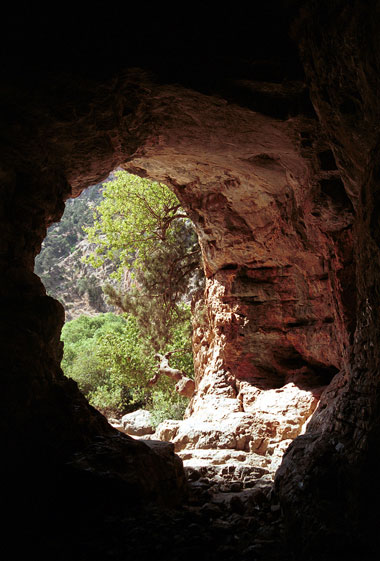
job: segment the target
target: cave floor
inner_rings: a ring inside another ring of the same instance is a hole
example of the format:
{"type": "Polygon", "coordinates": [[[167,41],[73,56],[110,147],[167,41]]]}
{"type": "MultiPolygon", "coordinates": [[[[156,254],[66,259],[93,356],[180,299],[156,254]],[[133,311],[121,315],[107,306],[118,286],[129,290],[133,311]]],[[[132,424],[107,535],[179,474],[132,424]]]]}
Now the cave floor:
{"type": "Polygon", "coordinates": [[[171,561],[226,561],[230,560],[255,561],[288,561],[283,535],[283,521],[280,507],[274,492],[272,476],[245,475],[244,479],[232,469],[221,475],[215,475],[215,471],[205,466],[199,469],[186,468],[189,486],[189,494],[185,503],[177,508],[168,509],[150,505],[143,508],[122,507],[117,496],[105,506],[103,500],[94,501],[91,510],[73,507],[71,511],[52,518],[42,528],[30,523],[27,528],[24,542],[29,553],[34,549],[39,552],[39,559],[54,559],[58,561],[83,561],[106,560],[115,561],[131,559],[142,560],[149,559],[171,561]]]}

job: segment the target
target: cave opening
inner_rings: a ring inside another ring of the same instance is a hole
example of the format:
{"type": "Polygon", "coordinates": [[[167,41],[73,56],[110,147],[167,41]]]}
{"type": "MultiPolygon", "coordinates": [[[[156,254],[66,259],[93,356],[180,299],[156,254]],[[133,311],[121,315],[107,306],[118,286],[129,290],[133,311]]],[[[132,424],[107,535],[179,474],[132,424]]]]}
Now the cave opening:
{"type": "MultiPolygon", "coordinates": [[[[118,423],[108,424],[78,394],[75,385],[60,378],[62,310],[38,288],[39,298],[45,302],[54,328],[46,332],[41,324],[45,349],[49,349],[44,372],[52,378],[53,395],[60,386],[61,397],[56,398],[58,439],[51,433],[51,449],[58,449],[65,466],[70,457],[69,481],[84,477],[84,488],[94,492],[105,471],[109,470],[112,478],[126,480],[131,488],[137,477],[137,490],[132,490],[128,504],[152,499],[173,505],[183,500],[190,487],[190,516],[204,515],[211,525],[231,527],[231,517],[247,525],[252,514],[262,533],[268,531],[267,518],[281,543],[281,512],[273,482],[285,451],[296,438],[305,434],[324,392],[342,368],[347,337],[345,326],[349,296],[342,298],[340,279],[351,279],[354,273],[351,236],[352,208],[345,208],[344,220],[340,218],[342,186],[336,169],[328,169],[320,154],[328,150],[311,115],[284,117],[263,115],[250,109],[178,87],[152,83],[143,73],[132,71],[122,79],[115,97],[128,90],[128,103],[136,89],[143,98],[143,110],[139,105],[134,116],[122,105],[114,136],[125,134],[124,119],[135,119],[136,138],[116,156],[101,134],[91,131],[95,112],[97,122],[109,126],[112,103],[93,100],[89,117],[83,121],[68,122],[62,138],[80,138],[67,157],[74,167],[65,178],[53,175],[44,178],[43,188],[48,194],[55,185],[47,207],[42,199],[33,200],[41,185],[41,176],[37,173],[30,194],[34,205],[39,207],[37,239],[31,249],[34,253],[42,238],[41,218],[47,223],[62,212],[61,201],[77,194],[89,184],[102,179],[118,166],[142,178],[152,177],[171,187],[195,225],[200,242],[206,278],[203,302],[194,307],[194,331],[193,344],[196,390],[183,419],[170,419],[160,424],[153,438],[123,440],[118,423]],[[88,167],[74,157],[84,149],[88,167]],[[152,476],[154,461],[161,462],[161,472],[152,476]],[[308,130],[308,147],[304,147],[305,126],[308,130]],[[184,463],[186,475],[178,465],[178,458],[184,463]],[[141,463],[135,463],[134,456],[142,455],[141,463]],[[151,465],[151,472],[136,467],[151,465]],[[315,221],[315,208],[319,210],[319,220],[315,221]],[[164,485],[165,471],[171,475],[164,485]],[[163,484],[159,494],[154,487],[163,484]],[[125,149],[131,152],[126,162],[125,149]],[[86,482],[89,473],[94,482],[86,482]],[[92,154],[92,143],[98,147],[92,154]]],[[[35,434],[44,436],[44,413],[36,419],[35,434]]],[[[41,436],[40,449],[46,448],[46,440],[41,436]]],[[[108,483],[99,483],[105,495],[108,483]]]]}
{"type": "MultiPolygon", "coordinates": [[[[232,464],[234,457],[229,451],[237,452],[241,460],[246,461],[245,453],[258,454],[256,460],[260,468],[272,478],[289,443],[306,429],[307,423],[317,406],[322,393],[339,370],[334,362],[327,365],[315,358],[305,357],[303,351],[297,351],[290,340],[275,338],[275,343],[269,339],[260,343],[259,351],[263,354],[256,361],[245,349],[247,337],[249,350],[257,345],[257,328],[250,314],[244,312],[252,300],[255,319],[262,313],[267,314],[273,294],[286,279],[298,289],[298,278],[292,279],[292,275],[300,273],[288,263],[280,268],[251,262],[248,268],[229,263],[220,267],[223,285],[231,285],[230,296],[223,295],[221,301],[237,309],[238,324],[245,326],[244,345],[232,343],[236,347],[232,352],[247,354],[248,358],[231,365],[226,360],[226,368],[206,373],[205,378],[213,377],[212,385],[207,387],[203,395],[196,395],[189,406],[184,419],[167,419],[154,435],[160,440],[169,440],[174,442],[176,452],[184,459],[192,478],[199,468],[204,472],[213,460],[214,450],[219,450],[222,465],[226,457],[231,464],[223,468],[230,475],[235,468],[232,464]],[[224,398],[228,401],[229,412],[236,417],[232,425],[228,422],[216,427],[215,422],[220,425],[219,415],[224,416],[224,398]],[[266,294],[262,300],[256,299],[254,293],[263,289],[266,294]],[[212,394],[215,386],[222,395],[221,401],[212,394]],[[193,431],[196,424],[195,434],[189,439],[188,433],[193,431]],[[189,451],[195,449],[194,458],[189,451]],[[290,409],[294,413],[284,413],[290,409]],[[201,411],[194,415],[197,408],[201,411]],[[266,290],[269,284],[271,291],[266,290]]],[[[194,350],[199,385],[209,366],[204,355],[205,350],[209,352],[207,338],[214,337],[209,315],[198,309],[194,326],[194,350]]],[[[319,321],[313,316],[308,318],[303,317],[286,322],[285,326],[289,333],[305,328],[310,333],[318,329],[319,321]]],[[[234,213],[233,206],[225,196],[214,197],[206,196],[206,206],[209,211],[218,204],[234,213]]],[[[261,155],[253,160],[259,167],[273,169],[274,159],[261,155]]],[[[106,408],[101,405],[96,408],[107,415],[114,427],[123,430],[123,424],[106,408]]],[[[277,328],[269,323],[264,326],[272,339],[277,328]]],[[[196,222],[204,229],[203,213],[199,216],[193,212],[196,222]]],[[[225,227],[230,230],[231,224],[237,221],[235,217],[225,220],[225,227]]],[[[144,176],[147,172],[133,164],[130,168],[144,176]]],[[[318,276],[318,281],[329,281],[329,274],[323,273],[318,276]]],[[[322,320],[323,325],[333,324],[334,318],[328,317],[322,320]]],[[[225,186],[229,189],[239,184],[228,179],[225,186]]],[[[183,185],[178,189],[178,183],[171,181],[182,195],[183,185]]],[[[282,175],[271,178],[275,185],[282,175]]],[[[81,297],[83,281],[82,277],[78,293],[81,297]]],[[[90,194],[90,206],[93,207],[94,195],[90,194]]],[[[145,428],[137,429],[137,435],[141,436],[145,428]]],[[[204,300],[192,308],[204,306],[204,300]]],[[[89,356],[88,348],[85,352],[85,361],[89,356]]],[[[112,271],[108,263],[107,274],[112,271]]],[[[132,401],[131,411],[136,408],[132,401]]],[[[140,400],[139,405],[144,406],[144,402],[140,400]]]]}
{"type": "Polygon", "coordinates": [[[132,436],[149,435],[162,420],[182,418],[194,390],[194,372],[191,340],[192,324],[191,308],[200,303],[204,282],[203,269],[197,237],[191,222],[174,195],[165,185],[126,173],[120,168],[111,173],[105,182],[85,188],[77,198],[68,200],[61,220],[50,227],[35,262],[34,272],[40,276],[49,295],[61,303],[65,311],[65,324],[62,331],[64,350],[61,366],[65,376],[76,381],[81,392],[97,410],[104,414],[112,425],[132,436]]]}
{"type": "MultiPolygon", "coordinates": [[[[207,527],[223,527],[229,530],[238,521],[241,528],[253,518],[260,528],[255,538],[259,543],[264,532],[279,532],[281,520],[278,498],[273,489],[273,476],[289,443],[300,434],[315,409],[322,390],[337,372],[337,368],[318,365],[310,366],[298,351],[290,346],[272,353],[278,370],[263,369],[263,378],[233,380],[230,372],[221,370],[213,374],[216,386],[227,399],[240,401],[238,408],[230,406],[231,418],[224,419],[212,418],[216,410],[224,408],[224,403],[212,399],[200,415],[193,420],[191,405],[188,426],[181,427],[181,420],[168,419],[153,437],[139,432],[144,420],[135,433],[130,424],[129,429],[112,419],[110,425],[134,438],[140,437],[143,442],[153,439],[149,444],[155,450],[156,440],[174,442],[174,448],[184,465],[190,496],[185,501],[185,507],[178,519],[183,523],[194,516],[194,523],[201,513],[207,527]],[[292,407],[299,410],[298,419],[291,416],[283,422],[284,410],[292,407]],[[302,397],[291,395],[297,385],[303,393],[302,397]],[[308,393],[313,397],[310,403],[300,404],[308,393]],[[296,379],[295,372],[308,380],[296,379]],[[255,402],[254,415],[249,408],[255,402]],[[289,378],[289,371],[293,371],[293,379],[289,378]],[[274,374],[276,381],[270,379],[274,374]],[[256,415],[263,418],[255,419],[256,415]]],[[[131,523],[137,533],[147,524],[158,524],[155,514],[141,515],[141,520],[135,511],[133,494],[127,498],[124,491],[116,486],[113,492],[120,493],[132,510],[131,523]]],[[[98,452],[90,448],[85,455],[80,461],[86,469],[99,469],[98,452]]],[[[121,453],[112,446],[102,443],[100,452],[106,465],[113,461],[112,457],[121,453]]],[[[228,264],[220,268],[224,273],[236,275],[246,283],[246,274],[239,265],[228,264]]],[[[198,337],[200,332],[210,331],[209,320],[203,309],[203,318],[199,317],[194,327],[198,337]]],[[[105,504],[102,498],[102,515],[112,512],[113,517],[119,506],[105,504]]],[[[262,274],[263,268],[261,264],[257,269],[260,278],[254,277],[251,268],[249,274],[254,286],[263,281],[262,274]]],[[[92,493],[97,487],[87,489],[88,482],[81,481],[77,493],[92,493]]],[[[247,549],[251,541],[250,534],[243,530],[240,539],[247,549]]],[[[87,499],[86,509],[93,509],[99,514],[99,506],[87,499]]],[[[189,532],[198,539],[204,539],[203,533],[196,529],[189,532]]],[[[311,323],[300,321],[286,327],[298,328],[311,323]]],[[[204,363],[203,348],[198,354],[198,360],[204,363]]],[[[112,540],[113,531],[107,527],[108,539],[112,540]]],[[[172,514],[166,514],[167,523],[172,523],[172,514]]],[[[176,532],[183,538],[183,531],[178,528],[176,532]]],[[[92,201],[91,187],[86,191],[92,201]]],[[[63,509],[69,511],[71,507],[68,503],[63,509]]],[[[71,525],[79,523],[74,516],[71,525]]],[[[118,543],[117,547],[123,549],[126,545],[118,543]]],[[[236,299],[235,284],[232,293],[236,299]]],[[[94,541],[92,530],[88,530],[94,541]]],[[[56,534],[52,530],[52,540],[56,534]]],[[[108,483],[105,488],[110,492],[108,483]]],[[[125,536],[130,534],[124,529],[125,536]]],[[[95,522],[91,519],[90,526],[95,522]]]]}
{"type": "MultiPolygon", "coordinates": [[[[60,477],[74,483],[75,492],[96,493],[100,484],[103,506],[109,485],[115,484],[129,506],[147,498],[171,504],[182,502],[190,487],[190,516],[204,516],[211,526],[231,528],[231,519],[247,525],[252,515],[261,532],[271,531],[281,538],[281,512],[273,482],[287,447],[299,436],[305,433],[323,393],[341,368],[346,334],[334,328],[345,322],[346,309],[339,290],[339,277],[353,275],[349,216],[341,225],[336,206],[322,205],[321,197],[332,195],[317,187],[324,181],[341,191],[336,169],[327,170],[316,153],[304,154],[298,122],[289,123],[197,94],[158,85],[152,114],[163,111],[161,133],[154,142],[148,134],[141,154],[137,151],[123,167],[141,177],[154,177],[170,186],[192,219],[200,241],[206,278],[203,302],[194,307],[194,331],[193,344],[196,390],[183,419],[170,419],[161,423],[153,438],[122,440],[116,423],[107,424],[77,392],[75,385],[61,378],[59,367],[63,347],[59,340],[63,320],[61,308],[33,281],[39,300],[40,329],[44,347],[44,376],[51,376],[53,399],[60,420],[56,428],[59,439],[52,430],[49,447],[64,462],[60,477]],[[151,479],[149,470],[141,469],[137,477],[137,490],[132,490],[137,465],[126,458],[142,455],[142,467],[161,460],[161,473],[151,479]],[[317,196],[320,200],[321,220],[316,224],[313,216],[317,196]],[[161,485],[167,471],[171,474],[158,495],[154,485],[161,485]],[[112,482],[103,482],[103,473],[109,469],[112,482]],[[190,132],[184,137],[172,124],[190,132]],[[311,185],[305,202],[304,182],[311,185]],[[41,301],[46,307],[46,316],[41,315],[41,301]],[[194,115],[189,121],[184,107],[194,115]],[[179,467],[179,457],[186,468],[179,467]],[[127,501],[127,487],[132,489],[127,501]]],[[[29,195],[41,212],[34,218],[38,226],[31,250],[33,254],[42,238],[43,227],[62,212],[62,199],[78,194],[89,182],[86,173],[73,170],[70,184],[53,175],[56,191],[47,203],[33,200],[42,180],[37,173],[29,195]]],[[[46,448],[44,414],[51,414],[51,405],[41,389],[40,416],[34,415],[30,430],[41,437],[40,450],[46,448]]],[[[108,173],[109,160],[98,151],[91,161],[101,169],[92,175],[99,179],[108,173]]],[[[47,177],[43,188],[50,192],[53,177],[47,177]]],[[[86,512],[92,504],[91,499],[83,507],[86,512]]],[[[130,78],[135,88],[135,73],[130,78]]],[[[309,140],[316,142],[311,130],[309,140]]],[[[246,532],[246,545],[251,539],[246,532]]],[[[111,510],[107,502],[104,512],[111,510]]]]}
{"type": "MultiPolygon", "coordinates": [[[[156,448],[118,433],[81,397],[74,384],[62,377],[60,334],[64,319],[61,307],[49,297],[31,269],[48,224],[59,219],[65,200],[102,179],[120,163],[138,176],[154,177],[170,185],[191,217],[199,234],[206,274],[205,300],[194,335],[197,389],[185,420],[166,426],[166,435],[184,458],[189,437],[198,444],[198,463],[213,442],[220,457],[254,454],[272,462],[278,441],[288,448],[276,472],[274,487],[253,491],[251,521],[244,518],[245,505],[233,498],[228,507],[206,502],[178,517],[178,531],[166,532],[175,516],[145,516],[149,536],[159,534],[160,556],[176,558],[192,542],[189,559],[211,550],[214,559],[259,556],[298,559],[349,558],[354,553],[370,560],[378,555],[378,514],[368,507],[378,499],[379,369],[378,287],[379,271],[378,215],[379,15],[377,3],[331,3],[271,2],[257,12],[251,34],[251,18],[245,17],[244,33],[223,14],[223,26],[217,30],[204,24],[201,33],[176,27],[177,50],[168,31],[159,45],[147,33],[119,33],[116,42],[102,39],[103,53],[76,22],[75,40],[68,46],[69,25],[55,38],[56,24],[40,34],[22,12],[9,28],[12,36],[1,56],[5,56],[1,141],[2,219],[1,223],[3,383],[4,391],[2,414],[5,497],[17,522],[21,510],[29,521],[25,541],[58,556],[69,558],[71,544],[79,558],[104,555],[122,558],[133,549],[153,553],[135,510],[136,504],[179,504],[187,494],[184,474],[172,447],[156,448]],[[118,535],[107,516],[125,520],[118,535]],[[287,415],[291,408],[299,413],[295,425],[287,415]],[[135,45],[144,43],[143,53],[135,55],[135,45]],[[310,373],[314,377],[307,387],[302,384],[310,373]]],[[[202,475],[193,482],[199,495],[207,496],[208,486],[202,475]]],[[[46,28],[46,16],[38,25],[46,28]]]]}

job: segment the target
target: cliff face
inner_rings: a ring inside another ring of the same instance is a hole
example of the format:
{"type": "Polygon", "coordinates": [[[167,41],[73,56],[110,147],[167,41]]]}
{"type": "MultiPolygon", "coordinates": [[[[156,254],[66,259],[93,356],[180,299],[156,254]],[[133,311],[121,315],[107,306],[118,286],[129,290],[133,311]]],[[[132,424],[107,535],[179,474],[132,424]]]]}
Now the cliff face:
{"type": "Polygon", "coordinates": [[[330,4],[307,2],[294,19],[293,33],[305,68],[306,81],[294,50],[265,12],[256,16],[257,37],[243,41],[245,57],[235,51],[228,58],[225,40],[213,66],[199,56],[199,40],[188,34],[195,51],[165,65],[147,48],[139,59],[113,60],[111,80],[106,58],[99,58],[81,74],[65,74],[61,58],[48,79],[34,79],[31,95],[19,75],[1,92],[4,110],[1,220],[2,306],[2,342],[6,345],[2,423],[7,451],[4,469],[21,477],[23,460],[52,474],[61,465],[60,478],[81,481],[77,473],[107,474],[107,453],[113,458],[111,472],[124,479],[117,458],[127,459],[130,489],[137,485],[136,496],[162,498],[174,487],[177,501],[183,492],[183,477],[175,464],[126,439],[119,440],[103,418],[88,406],[72,383],[64,379],[59,367],[62,350],[58,339],[63,320],[62,307],[47,295],[31,268],[48,226],[62,215],[64,200],[104,178],[119,165],[132,172],[168,183],[175,191],[197,227],[207,276],[204,311],[200,310],[194,342],[198,385],[188,415],[219,420],[235,414],[254,416],[262,439],[248,441],[256,452],[305,432],[305,422],[321,401],[304,434],[293,442],[277,475],[277,487],[286,516],[290,547],[295,556],[312,558],[354,550],[376,549],[376,517],[369,519],[365,502],[380,495],[377,480],[379,420],[379,305],[378,138],[380,60],[378,3],[337,2],[330,4]],[[280,42],[278,53],[265,38],[266,27],[280,42]],[[266,417],[273,409],[282,420],[276,425],[266,417]],[[143,455],[151,467],[142,475],[143,455]],[[132,69],[138,60],[145,70],[132,69]],[[306,83],[310,84],[311,106],[306,83]]]}
{"type": "Polygon", "coordinates": [[[94,248],[86,238],[83,228],[92,226],[94,209],[102,199],[102,185],[96,185],[90,187],[83,192],[81,197],[69,200],[59,223],[55,223],[49,228],[41,249],[35,260],[34,272],[41,278],[48,294],[60,302],[65,307],[65,320],[69,321],[83,314],[90,315],[109,311],[113,308],[107,305],[102,290],[103,285],[114,282],[110,276],[115,269],[114,265],[110,262],[105,263],[102,267],[95,269],[90,265],[83,262],[83,258],[88,256],[94,248]]]}
{"type": "MultiPolygon", "coordinates": [[[[252,434],[247,437],[245,447],[262,453],[275,444],[297,436],[316,407],[320,396],[335,375],[345,367],[346,353],[355,315],[354,268],[352,237],[353,207],[347,195],[333,156],[315,118],[301,106],[297,115],[281,120],[177,87],[156,87],[149,109],[154,130],[125,167],[131,171],[155,177],[172,186],[196,225],[202,249],[207,281],[204,309],[197,312],[204,325],[196,326],[194,340],[197,390],[186,415],[206,421],[222,419],[229,413],[251,413],[252,434]]],[[[298,82],[283,88],[276,83],[276,91],[291,105],[290,92],[303,90],[303,84],[298,82]]],[[[262,84],[247,84],[252,89],[264,88],[262,84]]],[[[272,84],[265,84],[270,93],[272,84]]]]}

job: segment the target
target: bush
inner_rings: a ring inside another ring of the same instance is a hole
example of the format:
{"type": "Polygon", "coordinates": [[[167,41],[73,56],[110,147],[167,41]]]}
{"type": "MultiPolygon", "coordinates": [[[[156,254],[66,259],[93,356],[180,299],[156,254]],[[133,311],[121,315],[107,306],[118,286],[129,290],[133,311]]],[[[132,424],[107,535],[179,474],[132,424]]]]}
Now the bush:
{"type": "MultiPolygon", "coordinates": [[[[120,415],[141,407],[149,408],[157,424],[166,418],[182,418],[188,400],[177,394],[172,381],[163,376],[154,387],[148,386],[148,380],[155,374],[157,361],[154,357],[154,350],[141,335],[136,318],[130,315],[118,315],[107,313],[93,317],[83,316],[66,323],[62,332],[62,339],[64,343],[64,354],[62,365],[65,375],[75,380],[78,384],[79,388],[93,406],[105,414],[120,415]]],[[[193,377],[193,363],[191,349],[191,331],[189,310],[188,321],[173,330],[171,342],[164,351],[181,350],[173,355],[172,366],[183,370],[188,376],[193,377]]]]}
{"type": "Polygon", "coordinates": [[[146,392],[146,383],[153,365],[143,351],[136,322],[132,316],[123,317],[108,313],[93,317],[82,316],[65,324],[62,333],[62,339],[64,343],[64,354],[62,365],[64,373],[76,381],[80,389],[93,405],[103,412],[123,413],[133,402],[140,403],[142,395],[146,392]]]}
{"type": "Polygon", "coordinates": [[[163,421],[167,419],[183,419],[184,414],[188,403],[188,399],[174,392],[168,400],[168,395],[165,391],[157,390],[152,396],[152,400],[149,409],[152,415],[152,423],[155,428],[163,421]]]}

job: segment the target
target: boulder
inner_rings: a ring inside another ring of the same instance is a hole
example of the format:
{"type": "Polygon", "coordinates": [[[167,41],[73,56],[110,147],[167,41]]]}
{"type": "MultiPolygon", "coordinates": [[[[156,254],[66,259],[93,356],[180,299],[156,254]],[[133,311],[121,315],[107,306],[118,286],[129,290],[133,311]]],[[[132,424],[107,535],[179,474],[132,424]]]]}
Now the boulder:
{"type": "Polygon", "coordinates": [[[122,417],[121,422],[123,432],[132,436],[142,436],[154,433],[154,429],[152,423],[152,417],[150,412],[146,410],[140,409],[128,414],[127,414],[122,417]]]}
{"type": "Polygon", "coordinates": [[[186,397],[190,398],[193,396],[195,389],[195,383],[192,379],[185,376],[183,376],[177,383],[175,387],[176,392],[186,397]]]}

